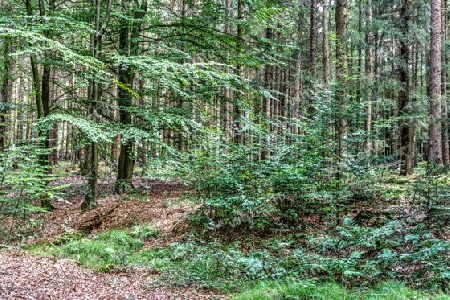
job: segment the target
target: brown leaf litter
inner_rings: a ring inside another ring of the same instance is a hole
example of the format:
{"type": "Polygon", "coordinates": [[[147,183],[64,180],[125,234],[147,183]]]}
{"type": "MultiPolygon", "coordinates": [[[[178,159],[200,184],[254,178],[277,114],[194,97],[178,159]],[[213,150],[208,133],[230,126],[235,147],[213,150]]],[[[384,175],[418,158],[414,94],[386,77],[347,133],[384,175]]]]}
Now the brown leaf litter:
{"type": "Polygon", "coordinates": [[[23,251],[15,251],[13,252],[0,252],[0,299],[16,299],[39,300],[43,299],[86,300],[90,299],[105,300],[134,300],[185,299],[225,299],[225,296],[216,296],[211,292],[200,292],[186,288],[177,290],[166,287],[153,287],[153,276],[142,271],[120,272],[109,274],[98,273],[79,267],[75,261],[70,259],[58,259],[39,257],[23,251]]]}

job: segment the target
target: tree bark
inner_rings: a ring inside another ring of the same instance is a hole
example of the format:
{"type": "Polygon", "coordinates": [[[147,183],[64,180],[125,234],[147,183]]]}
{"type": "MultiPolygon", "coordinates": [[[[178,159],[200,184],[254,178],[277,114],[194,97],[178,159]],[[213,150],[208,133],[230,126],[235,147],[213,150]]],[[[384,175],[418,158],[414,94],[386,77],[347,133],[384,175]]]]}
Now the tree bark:
{"type": "Polygon", "coordinates": [[[3,72],[1,80],[0,91],[0,153],[4,153],[8,141],[7,137],[8,129],[7,121],[8,123],[8,117],[9,106],[11,105],[12,73],[12,60],[9,55],[11,51],[11,38],[4,38],[3,43],[3,72]]]}
{"type": "Polygon", "coordinates": [[[430,98],[429,116],[430,120],[429,129],[429,152],[428,156],[429,162],[435,163],[437,165],[443,165],[442,152],[441,117],[441,37],[441,0],[431,0],[431,35],[430,39],[431,43],[430,50],[430,58],[431,62],[430,67],[430,86],[429,90],[430,98]]]}
{"type": "MultiPolygon", "coordinates": [[[[98,143],[92,140],[88,146],[89,150],[87,176],[89,189],[81,206],[81,211],[89,210],[98,207],[98,170],[99,158],[98,143]]],[[[95,0],[94,31],[96,32],[91,35],[91,51],[93,58],[99,58],[102,47],[102,41],[103,35],[106,31],[109,21],[111,5],[111,0],[108,0],[106,7],[106,17],[103,25],[100,24],[101,8],[101,0],[95,0]]],[[[88,88],[89,112],[94,122],[99,122],[98,118],[97,107],[100,100],[100,85],[94,78],[88,88]]]]}
{"type": "MultiPolygon", "coordinates": [[[[133,25],[128,27],[128,20],[125,20],[121,27],[119,37],[119,51],[122,56],[136,55],[139,53],[139,42],[138,40],[141,30],[143,19],[147,11],[147,1],[143,0],[141,4],[136,3],[134,8],[133,17],[133,25]]],[[[118,172],[117,179],[115,183],[115,192],[120,194],[125,192],[130,189],[133,189],[132,179],[135,161],[133,150],[134,146],[132,141],[128,140],[120,145],[120,151],[118,163],[118,172]]],[[[119,70],[119,82],[127,88],[119,87],[118,99],[119,109],[119,122],[126,127],[132,124],[132,116],[129,110],[132,106],[133,98],[128,89],[133,90],[135,75],[129,66],[122,66],[119,70]]]]}
{"type": "MultiPolygon", "coordinates": [[[[316,0],[310,0],[310,37],[309,70],[309,79],[308,81],[310,89],[313,93],[315,88],[314,85],[314,81],[316,76],[317,56],[317,4],[316,0]]],[[[314,106],[315,104],[314,97],[309,97],[308,109],[307,112],[309,117],[311,118],[315,115],[315,110],[314,106]]]]}
{"type": "MultiPolygon", "coordinates": [[[[449,115],[449,111],[448,107],[449,103],[447,89],[447,73],[443,68],[442,73],[442,83],[441,87],[442,101],[443,117],[445,121],[442,127],[442,149],[443,163],[445,166],[450,165],[450,156],[449,133],[449,124],[448,119],[449,115]]],[[[447,0],[442,0],[442,13],[441,17],[442,27],[442,38],[444,42],[447,41],[448,32],[447,29],[447,17],[446,19],[447,11],[447,0]]],[[[444,57],[442,58],[444,61],[444,65],[448,65],[449,61],[447,52],[444,52],[444,57]]]]}
{"type": "Polygon", "coordinates": [[[323,76],[324,84],[327,89],[330,87],[330,56],[329,35],[328,24],[329,20],[328,11],[328,0],[323,0],[323,76]]]}
{"type": "MultiPolygon", "coordinates": [[[[336,137],[337,141],[336,154],[337,159],[341,161],[345,155],[346,151],[346,144],[345,140],[347,135],[347,120],[345,114],[347,107],[345,96],[346,82],[346,66],[347,62],[346,57],[346,36],[348,19],[347,16],[347,0],[336,0],[336,7],[335,21],[336,25],[336,34],[337,38],[336,43],[336,86],[335,97],[337,106],[339,110],[336,112],[337,116],[336,121],[336,137]]],[[[339,173],[337,177],[339,177],[339,173]]]]}
{"type": "Polygon", "coordinates": [[[373,36],[371,26],[372,28],[372,0],[367,0],[366,6],[366,32],[365,39],[366,43],[365,56],[365,72],[367,84],[366,91],[366,99],[365,112],[364,129],[366,135],[364,145],[364,151],[367,155],[371,153],[371,142],[370,134],[371,136],[372,118],[372,83],[373,79],[372,64],[372,42],[373,36]]]}
{"type": "MultiPolygon", "coordinates": [[[[238,144],[243,144],[245,139],[244,140],[243,124],[240,119],[243,117],[242,112],[243,102],[242,95],[238,92],[235,97],[237,102],[234,106],[234,142],[238,144]]],[[[244,0],[238,0],[238,7],[237,17],[239,22],[237,25],[237,36],[239,40],[239,44],[244,42],[244,28],[241,22],[245,19],[245,4],[244,0]]],[[[243,76],[244,67],[240,62],[237,66],[237,72],[239,76],[243,76]]],[[[242,47],[238,45],[238,54],[242,53],[242,47]]]]}
{"type": "Polygon", "coordinates": [[[297,30],[297,52],[295,68],[294,91],[293,116],[294,120],[297,124],[293,126],[292,134],[301,134],[301,129],[298,124],[302,117],[302,96],[303,92],[302,71],[303,66],[302,63],[302,52],[303,30],[304,17],[302,5],[303,1],[302,0],[298,0],[298,7],[297,30]]]}
{"type": "Polygon", "coordinates": [[[410,99],[410,88],[408,68],[409,64],[409,44],[408,40],[409,26],[412,2],[411,0],[404,0],[400,12],[399,27],[403,36],[400,38],[399,61],[401,62],[399,65],[399,80],[402,85],[402,87],[399,92],[398,99],[398,108],[400,119],[400,175],[411,175],[413,172],[413,164],[414,160],[413,155],[414,151],[411,137],[412,131],[410,127],[410,121],[409,117],[410,113],[408,106],[410,99]]]}

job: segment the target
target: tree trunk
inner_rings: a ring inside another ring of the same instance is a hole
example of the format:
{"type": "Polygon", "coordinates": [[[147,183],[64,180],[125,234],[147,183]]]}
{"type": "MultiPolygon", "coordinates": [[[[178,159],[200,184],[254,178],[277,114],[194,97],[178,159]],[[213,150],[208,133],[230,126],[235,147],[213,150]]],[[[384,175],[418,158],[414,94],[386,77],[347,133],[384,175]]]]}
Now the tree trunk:
{"type": "Polygon", "coordinates": [[[429,90],[430,98],[429,116],[430,120],[429,129],[429,152],[428,156],[429,162],[435,163],[437,165],[443,165],[442,152],[441,117],[441,0],[431,0],[431,37],[430,58],[431,62],[430,67],[430,86],[429,90]]]}
{"type": "Polygon", "coordinates": [[[0,89],[0,149],[0,153],[4,153],[7,144],[8,120],[7,115],[8,117],[9,106],[11,105],[12,73],[12,61],[9,55],[11,51],[11,38],[4,38],[3,43],[3,72],[1,80],[0,89]]]}
{"type": "Polygon", "coordinates": [[[401,7],[399,25],[402,35],[400,39],[400,46],[399,59],[401,63],[399,65],[399,80],[402,85],[402,87],[399,92],[398,99],[398,108],[400,120],[400,175],[411,175],[413,172],[413,164],[414,160],[413,155],[414,151],[412,145],[410,122],[409,116],[410,112],[408,106],[410,98],[409,89],[410,88],[408,71],[409,61],[409,45],[408,41],[409,25],[411,9],[411,0],[404,0],[403,6],[401,7]]]}
{"type": "MultiPolygon", "coordinates": [[[[225,99],[221,103],[221,121],[222,131],[224,134],[226,143],[232,142],[233,138],[233,131],[232,127],[233,121],[232,119],[233,115],[233,109],[231,101],[232,97],[232,89],[225,87],[225,99]]],[[[231,17],[231,10],[232,0],[225,0],[225,7],[227,19],[231,17]]],[[[227,23],[225,27],[225,33],[231,36],[232,32],[231,25],[227,23]]]]}
{"type": "MultiPolygon", "coordinates": [[[[88,171],[87,176],[89,189],[81,206],[81,211],[89,210],[98,207],[98,168],[99,158],[98,143],[94,141],[91,141],[88,147],[89,149],[88,166],[88,171]]],[[[95,0],[94,31],[96,32],[91,35],[91,51],[93,58],[98,59],[102,48],[102,41],[103,35],[106,31],[109,21],[111,4],[111,0],[108,0],[106,7],[106,17],[102,26],[100,23],[101,11],[101,0],[95,0]]],[[[88,89],[89,113],[92,117],[94,122],[98,122],[97,106],[100,99],[100,84],[93,79],[88,89]]]]}
{"type": "MultiPolygon", "coordinates": [[[[336,112],[337,116],[336,121],[336,140],[337,138],[336,156],[339,162],[342,160],[346,152],[346,145],[345,141],[347,134],[347,120],[345,114],[347,107],[345,96],[346,82],[346,35],[348,19],[347,18],[347,0],[336,0],[336,13],[335,17],[336,29],[336,34],[337,38],[336,43],[336,86],[335,97],[337,106],[339,110],[336,112]]],[[[339,179],[339,171],[337,175],[339,179]]]]}
{"type": "Polygon", "coordinates": [[[294,90],[293,116],[294,122],[296,122],[296,125],[293,126],[292,134],[301,134],[301,129],[298,124],[300,122],[302,115],[302,96],[303,92],[302,71],[302,50],[303,30],[304,16],[303,15],[302,0],[298,0],[298,7],[297,32],[297,54],[295,67],[294,90]]]}
{"type": "MultiPolygon", "coordinates": [[[[35,102],[38,120],[46,116],[43,99],[43,95],[41,87],[41,80],[38,68],[37,60],[35,54],[31,54],[30,56],[31,72],[32,70],[33,89],[35,98],[35,102]]],[[[48,144],[48,134],[47,130],[40,129],[38,134],[39,138],[38,146],[40,153],[38,157],[39,164],[44,168],[49,169],[48,160],[48,156],[45,152],[48,144]]],[[[43,196],[40,200],[41,200],[41,206],[52,210],[53,206],[47,197],[43,196]]],[[[25,3],[28,16],[33,16],[32,5],[30,0],[26,0],[25,3]]],[[[42,3],[40,2],[41,15],[45,16],[45,12],[46,11],[42,12],[42,3]]],[[[45,86],[44,79],[44,75],[42,78],[42,85],[45,86]]]]}
{"type": "Polygon", "coordinates": [[[371,153],[371,148],[370,137],[371,133],[372,121],[372,83],[373,79],[372,64],[372,8],[372,0],[367,0],[366,15],[366,34],[365,38],[366,42],[365,57],[365,73],[367,80],[366,94],[367,100],[366,98],[365,112],[364,129],[366,135],[364,145],[364,151],[367,155],[371,153]]]}
{"type": "MultiPolygon", "coordinates": [[[[314,91],[314,81],[316,76],[317,54],[317,5],[316,0],[310,0],[310,36],[309,71],[309,87],[311,91],[314,91]]],[[[308,110],[308,116],[313,117],[315,113],[315,109],[314,107],[315,103],[314,101],[314,97],[309,97],[308,110]]]]}
{"type": "MultiPolygon", "coordinates": [[[[245,138],[244,140],[243,124],[240,119],[243,117],[242,112],[243,105],[244,105],[241,93],[237,93],[235,98],[237,102],[234,106],[234,142],[238,144],[244,143],[245,138]]],[[[237,25],[237,36],[239,40],[239,43],[243,43],[244,35],[244,26],[240,23],[244,20],[245,14],[245,4],[244,0],[238,0],[238,8],[237,17],[239,22],[237,25]]],[[[244,66],[240,62],[237,66],[237,72],[239,76],[243,75],[244,66]]],[[[242,53],[242,48],[240,45],[238,48],[238,54],[242,53]]]]}
{"type": "Polygon", "coordinates": [[[329,35],[328,24],[329,20],[328,11],[328,0],[323,0],[323,76],[324,84],[327,89],[330,87],[330,58],[329,39],[329,35]]]}
{"type": "MultiPolygon", "coordinates": [[[[141,26],[145,15],[147,11],[147,1],[143,1],[140,6],[135,6],[133,16],[134,20],[131,29],[128,24],[128,20],[125,20],[121,27],[119,37],[119,50],[120,54],[126,56],[139,54],[139,43],[137,40],[141,31],[141,26]]],[[[133,189],[132,178],[135,161],[133,150],[134,146],[132,141],[128,140],[120,145],[120,151],[118,163],[118,172],[117,179],[115,183],[115,192],[120,194],[125,192],[130,189],[133,189]]],[[[119,87],[118,101],[119,107],[119,122],[126,127],[132,124],[132,116],[129,110],[132,105],[132,95],[128,89],[133,90],[133,86],[135,75],[131,69],[127,66],[122,66],[119,70],[119,82],[127,88],[119,87]]]]}
{"type": "MultiPolygon", "coordinates": [[[[443,163],[445,166],[450,165],[450,156],[449,133],[449,124],[448,119],[449,115],[449,111],[448,107],[449,103],[447,91],[447,72],[444,70],[442,70],[442,83],[441,87],[442,101],[443,115],[443,119],[446,120],[444,125],[442,127],[442,147],[443,163]]],[[[447,0],[442,0],[442,14],[441,18],[442,24],[442,35],[444,43],[447,41],[447,35],[448,37],[446,14],[447,16],[447,0]]],[[[447,52],[444,52],[444,65],[448,65],[449,61],[447,52]]]]}

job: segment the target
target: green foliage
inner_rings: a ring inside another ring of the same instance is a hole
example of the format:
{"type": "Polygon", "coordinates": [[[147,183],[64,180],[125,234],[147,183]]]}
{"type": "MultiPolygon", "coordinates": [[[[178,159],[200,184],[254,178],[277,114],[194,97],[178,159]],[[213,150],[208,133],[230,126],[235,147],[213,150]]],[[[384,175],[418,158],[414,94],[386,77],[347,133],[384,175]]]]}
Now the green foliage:
{"type": "Polygon", "coordinates": [[[412,189],[408,195],[416,210],[421,211],[421,210],[425,211],[425,222],[429,228],[441,228],[447,226],[450,222],[450,211],[449,207],[450,201],[450,190],[449,185],[450,181],[448,177],[449,173],[448,169],[433,165],[427,167],[424,173],[417,177],[412,184],[412,189]]]}
{"type": "Polygon", "coordinates": [[[413,284],[417,287],[432,289],[446,289],[447,285],[446,277],[450,266],[445,258],[446,254],[450,249],[450,243],[445,240],[437,239],[431,232],[424,230],[419,226],[412,228],[408,225],[396,222],[390,222],[383,226],[377,228],[357,226],[351,219],[346,219],[341,226],[336,229],[335,235],[308,239],[308,252],[302,250],[296,255],[303,263],[303,267],[311,270],[315,275],[323,273],[341,282],[362,285],[371,284],[382,279],[396,279],[413,284]],[[434,274],[430,278],[424,279],[427,274],[434,274]]]}
{"type": "Polygon", "coordinates": [[[251,289],[232,298],[234,300],[242,300],[246,299],[250,300],[295,299],[334,299],[338,300],[343,299],[353,300],[370,299],[396,300],[417,299],[450,299],[450,297],[443,294],[434,294],[430,295],[408,288],[401,284],[396,282],[384,282],[378,285],[373,289],[360,291],[356,291],[349,290],[342,286],[335,283],[323,282],[316,280],[305,280],[303,281],[293,280],[287,281],[277,281],[261,282],[251,289]]]}
{"type": "Polygon", "coordinates": [[[129,233],[132,237],[146,241],[159,236],[160,232],[159,230],[155,230],[151,225],[147,224],[143,224],[138,226],[135,226],[131,229],[134,229],[129,233]]]}
{"type": "Polygon", "coordinates": [[[47,184],[53,179],[52,175],[48,174],[48,168],[39,164],[35,158],[46,149],[36,149],[34,145],[20,145],[10,144],[4,153],[0,153],[0,241],[5,242],[20,242],[37,234],[36,228],[41,224],[42,213],[47,212],[47,209],[38,206],[39,200],[43,199],[64,201],[62,191],[67,185],[54,186],[47,184]],[[8,227],[1,221],[8,219],[11,221],[8,227]]]}
{"type": "Polygon", "coordinates": [[[141,249],[144,245],[143,240],[147,240],[157,235],[157,231],[156,231],[146,224],[141,227],[135,226],[133,231],[114,230],[101,233],[91,238],[85,237],[79,234],[71,234],[60,237],[51,244],[39,244],[27,248],[34,253],[43,255],[54,254],[61,257],[72,258],[76,260],[83,266],[96,269],[102,272],[108,272],[114,268],[125,266],[130,256],[141,249]]]}

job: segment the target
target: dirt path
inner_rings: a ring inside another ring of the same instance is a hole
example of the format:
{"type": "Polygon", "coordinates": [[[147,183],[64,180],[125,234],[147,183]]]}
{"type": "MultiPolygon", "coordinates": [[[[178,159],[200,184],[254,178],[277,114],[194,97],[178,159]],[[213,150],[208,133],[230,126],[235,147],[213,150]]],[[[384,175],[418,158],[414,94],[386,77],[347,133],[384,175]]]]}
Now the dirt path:
{"type": "Polygon", "coordinates": [[[151,276],[142,271],[124,272],[109,274],[98,273],[78,267],[74,260],[45,258],[39,257],[26,252],[0,252],[0,299],[59,299],[70,300],[81,299],[136,300],[147,299],[151,300],[168,299],[224,299],[224,296],[215,296],[211,293],[198,293],[188,289],[178,291],[163,287],[153,288],[151,276]]]}

